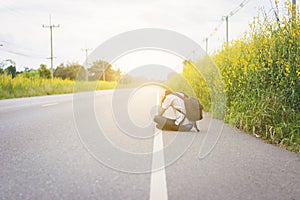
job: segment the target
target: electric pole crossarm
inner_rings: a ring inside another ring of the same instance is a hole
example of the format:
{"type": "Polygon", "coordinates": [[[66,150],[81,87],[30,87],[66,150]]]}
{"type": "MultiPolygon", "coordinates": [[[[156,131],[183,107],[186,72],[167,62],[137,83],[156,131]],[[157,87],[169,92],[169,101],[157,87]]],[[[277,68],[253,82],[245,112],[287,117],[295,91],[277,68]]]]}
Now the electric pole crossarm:
{"type": "Polygon", "coordinates": [[[43,23],[42,27],[45,28],[50,28],[50,53],[51,67],[52,79],[53,77],[54,70],[53,67],[53,58],[54,60],[53,53],[53,34],[52,32],[53,28],[59,28],[60,26],[59,24],[57,25],[52,24],[51,21],[51,14],[50,17],[50,21],[49,25],[44,25],[43,23]]]}

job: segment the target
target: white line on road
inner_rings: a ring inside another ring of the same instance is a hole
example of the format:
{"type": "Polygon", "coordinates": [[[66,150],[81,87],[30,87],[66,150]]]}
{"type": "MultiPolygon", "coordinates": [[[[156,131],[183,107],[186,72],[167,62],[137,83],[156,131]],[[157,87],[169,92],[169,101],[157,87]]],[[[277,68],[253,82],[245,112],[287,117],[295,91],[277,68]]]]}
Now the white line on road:
{"type": "MultiPolygon", "coordinates": [[[[164,153],[163,148],[163,140],[162,131],[157,129],[156,128],[153,144],[153,148],[152,169],[151,179],[150,190],[150,200],[167,200],[168,198],[165,169],[164,153]]],[[[157,94],[157,105],[159,105],[159,94],[157,94]]]]}
{"type": "Polygon", "coordinates": [[[46,104],[42,105],[42,107],[46,107],[56,105],[59,103],[48,103],[50,104],[46,104]]]}

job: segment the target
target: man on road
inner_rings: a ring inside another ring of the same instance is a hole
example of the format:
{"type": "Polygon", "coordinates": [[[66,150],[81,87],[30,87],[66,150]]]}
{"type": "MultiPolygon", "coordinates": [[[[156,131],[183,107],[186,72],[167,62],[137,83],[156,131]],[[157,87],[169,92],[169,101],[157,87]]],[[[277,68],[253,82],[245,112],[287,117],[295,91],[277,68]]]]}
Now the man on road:
{"type": "Polygon", "coordinates": [[[193,123],[187,119],[187,117],[182,113],[186,113],[185,105],[183,99],[177,96],[178,95],[184,97],[184,93],[177,93],[175,94],[171,92],[173,91],[167,90],[166,90],[163,98],[161,102],[161,106],[159,112],[158,110],[158,115],[154,116],[154,121],[158,124],[155,126],[159,129],[163,130],[178,131],[189,131],[193,128],[193,123]],[[165,112],[169,107],[172,107],[175,115],[175,119],[172,119],[164,117],[163,115],[165,112]]]}

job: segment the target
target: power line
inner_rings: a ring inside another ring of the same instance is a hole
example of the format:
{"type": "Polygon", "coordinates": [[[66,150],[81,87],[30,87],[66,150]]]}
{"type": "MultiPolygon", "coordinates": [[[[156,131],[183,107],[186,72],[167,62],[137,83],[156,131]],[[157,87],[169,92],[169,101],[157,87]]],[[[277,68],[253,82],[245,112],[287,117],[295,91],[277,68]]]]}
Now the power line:
{"type": "Polygon", "coordinates": [[[240,3],[238,7],[237,7],[228,14],[227,16],[232,17],[234,15],[246,5],[250,0],[245,0],[241,3],[240,3]]]}
{"type": "MultiPolygon", "coordinates": [[[[21,46],[18,44],[10,42],[0,39],[0,42],[4,44],[1,45],[4,46],[4,49],[0,49],[3,51],[12,54],[25,57],[37,59],[44,59],[47,57],[44,55],[40,54],[40,51],[38,51],[21,46]]],[[[10,2],[4,0],[0,2],[0,6],[4,9],[6,9],[8,12],[16,17],[21,20],[27,20],[24,18],[28,17],[28,13],[27,13],[23,11],[19,9],[21,8],[16,7],[10,2]]],[[[30,25],[36,27],[37,23],[35,20],[33,23],[31,19],[31,24],[29,21],[26,26],[30,25]]]]}
{"type": "Polygon", "coordinates": [[[28,54],[15,51],[9,49],[5,49],[7,50],[1,48],[0,51],[6,52],[11,54],[15,54],[16,55],[25,57],[29,58],[40,59],[46,59],[43,57],[30,55],[28,54]]]}
{"type": "Polygon", "coordinates": [[[40,24],[35,20],[36,18],[30,20],[30,22],[29,23],[26,19],[27,16],[28,18],[29,14],[34,15],[32,12],[28,13],[23,11],[21,8],[16,7],[11,3],[13,2],[8,2],[4,0],[5,1],[1,0],[0,3],[2,5],[2,9],[3,8],[10,12],[10,14],[14,15],[16,17],[21,20],[26,21],[27,27],[28,25],[28,24],[35,27],[40,24]]]}
{"type": "Polygon", "coordinates": [[[23,14],[17,10],[13,8],[12,9],[12,5],[8,5],[7,2],[3,1],[5,2],[2,1],[1,3],[3,7],[13,14],[14,15],[20,17],[21,16],[22,18],[23,14]]]}
{"type": "Polygon", "coordinates": [[[3,48],[10,49],[19,49],[17,50],[21,51],[25,52],[23,51],[30,53],[32,55],[34,54],[34,56],[27,56],[28,57],[33,57],[33,58],[37,57],[41,58],[45,58],[47,57],[43,54],[40,54],[40,51],[37,51],[32,49],[26,48],[15,43],[5,41],[5,40],[0,39],[1,45],[5,47],[3,48]]]}
{"type": "Polygon", "coordinates": [[[228,15],[224,16],[222,16],[221,20],[215,28],[210,33],[204,40],[206,43],[206,49],[208,49],[208,39],[214,35],[220,28],[225,20],[226,22],[226,41],[228,44],[229,38],[229,30],[228,25],[229,17],[231,17],[241,10],[250,0],[244,0],[243,2],[239,4],[239,6],[235,8],[235,9],[230,12],[229,13],[228,15]]]}
{"type": "Polygon", "coordinates": [[[51,19],[51,14],[49,17],[50,22],[49,20],[49,25],[44,25],[43,23],[43,28],[50,28],[50,49],[51,47],[50,51],[51,67],[52,79],[53,77],[53,72],[54,74],[53,65],[53,58],[54,60],[53,53],[53,41],[52,32],[53,28],[59,28],[60,26],[59,24],[57,25],[52,24],[51,19]]]}
{"type": "Polygon", "coordinates": [[[229,21],[229,17],[232,17],[233,16],[245,6],[250,0],[244,0],[240,5],[233,10],[227,15],[222,17],[223,22],[225,19],[226,23],[226,43],[230,42],[229,41],[229,29],[228,25],[229,21]]]}
{"type": "Polygon", "coordinates": [[[222,25],[224,21],[222,17],[221,20],[218,24],[208,36],[207,38],[211,37],[219,30],[222,25]]]}

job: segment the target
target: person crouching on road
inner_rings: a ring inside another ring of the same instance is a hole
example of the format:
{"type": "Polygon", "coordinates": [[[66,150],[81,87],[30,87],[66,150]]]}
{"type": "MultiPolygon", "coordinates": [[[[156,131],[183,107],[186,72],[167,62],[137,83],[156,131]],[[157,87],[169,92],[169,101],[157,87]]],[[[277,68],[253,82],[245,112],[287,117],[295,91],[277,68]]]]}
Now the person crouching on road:
{"type": "MultiPolygon", "coordinates": [[[[154,122],[158,123],[157,124],[156,127],[161,130],[178,131],[189,131],[193,128],[193,123],[189,121],[183,113],[187,113],[185,108],[183,99],[173,94],[171,90],[166,90],[163,98],[161,102],[160,108],[157,115],[154,118],[154,122]],[[164,117],[163,115],[165,112],[170,106],[173,110],[175,115],[175,119],[172,119],[164,117]]],[[[177,93],[177,95],[185,96],[184,95],[183,93],[177,93]]]]}

